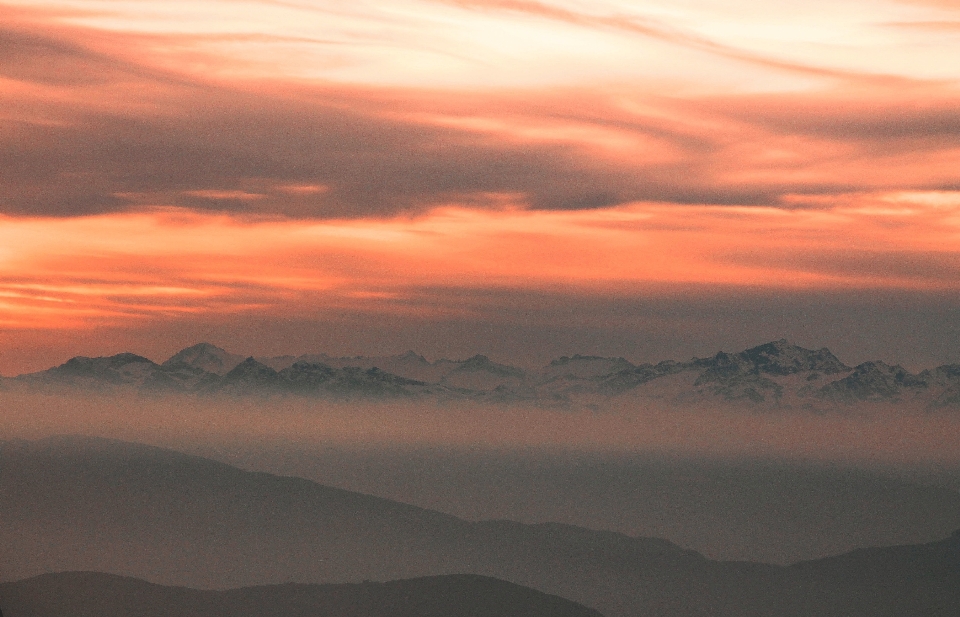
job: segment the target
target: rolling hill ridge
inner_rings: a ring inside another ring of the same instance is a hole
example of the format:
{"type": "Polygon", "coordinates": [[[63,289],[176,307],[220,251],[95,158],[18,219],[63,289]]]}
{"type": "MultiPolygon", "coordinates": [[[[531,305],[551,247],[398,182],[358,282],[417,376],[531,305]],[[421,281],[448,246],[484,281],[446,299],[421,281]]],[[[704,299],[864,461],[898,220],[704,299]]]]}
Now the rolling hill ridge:
{"type": "Polygon", "coordinates": [[[463,574],[491,577],[578,602],[609,617],[640,615],[790,616],[947,615],[944,608],[960,606],[960,535],[922,545],[870,549],[785,567],[758,563],[713,561],[669,542],[552,523],[531,525],[504,521],[470,522],[437,512],[298,479],[244,471],[220,463],[159,448],[92,438],[60,438],[29,442],[5,442],[0,449],[0,554],[4,554],[4,579],[15,580],[58,571],[97,571],[175,586],[216,589],[295,582],[306,584],[352,583],[463,574]]]}

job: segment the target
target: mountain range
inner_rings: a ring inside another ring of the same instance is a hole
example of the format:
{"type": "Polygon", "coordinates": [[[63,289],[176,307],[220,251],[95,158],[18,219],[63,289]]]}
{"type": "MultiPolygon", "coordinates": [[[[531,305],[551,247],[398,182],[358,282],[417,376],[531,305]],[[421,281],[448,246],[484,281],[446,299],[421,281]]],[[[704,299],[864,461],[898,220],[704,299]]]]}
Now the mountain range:
{"type": "Polygon", "coordinates": [[[185,349],[159,364],[131,352],[98,358],[77,357],[48,370],[2,379],[0,387],[49,391],[94,390],[136,390],[146,394],[171,393],[241,396],[304,396],[342,399],[435,397],[444,400],[465,399],[499,403],[524,402],[548,406],[593,405],[614,399],[638,398],[685,404],[708,402],[814,409],[865,403],[891,403],[922,409],[960,408],[960,364],[944,365],[915,374],[900,366],[874,361],[848,367],[826,348],[810,350],[781,339],[736,353],[719,352],[711,357],[680,362],[669,360],[653,364],[633,364],[625,359],[578,355],[558,358],[539,370],[526,370],[492,361],[483,354],[457,361],[443,359],[432,362],[412,351],[396,356],[338,358],[322,354],[270,357],[243,357],[204,342],[185,349]]]}
{"type": "MultiPolygon", "coordinates": [[[[715,561],[662,539],[638,537],[559,524],[523,524],[507,521],[471,522],[434,511],[290,477],[244,471],[221,463],[150,446],[92,438],[61,438],[0,443],[0,553],[3,557],[3,578],[10,581],[56,572],[89,571],[143,579],[159,585],[213,589],[276,585],[272,590],[308,595],[315,592],[298,585],[339,584],[457,575],[490,577],[577,602],[610,617],[645,615],[680,617],[819,617],[954,616],[960,603],[960,534],[925,544],[863,549],[837,556],[781,566],[760,563],[715,561]]],[[[191,595],[183,590],[165,590],[100,575],[63,575],[16,583],[21,590],[36,585],[77,590],[77,577],[87,576],[92,589],[115,589],[117,602],[137,588],[169,597],[191,595]]],[[[261,590],[230,592],[242,596],[269,593],[261,590]]],[[[21,593],[9,585],[0,588],[4,595],[21,593]]]]}

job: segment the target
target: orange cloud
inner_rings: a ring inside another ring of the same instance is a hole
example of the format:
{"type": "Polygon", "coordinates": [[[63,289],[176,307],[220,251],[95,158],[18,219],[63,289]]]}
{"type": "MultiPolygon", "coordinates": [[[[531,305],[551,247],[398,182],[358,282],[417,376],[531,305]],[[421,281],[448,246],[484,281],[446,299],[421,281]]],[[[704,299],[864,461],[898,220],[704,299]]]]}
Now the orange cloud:
{"type": "MultiPolygon", "coordinates": [[[[699,89],[700,72],[736,76],[725,51],[679,63],[698,74],[676,73],[670,86],[652,73],[612,79],[586,76],[544,84],[535,79],[543,67],[529,68],[524,86],[497,82],[498,70],[459,72],[477,76],[474,83],[453,86],[442,79],[379,81],[358,68],[369,60],[360,50],[383,43],[357,34],[385,21],[404,32],[389,44],[421,51],[424,44],[412,34],[434,22],[388,16],[376,3],[340,18],[357,27],[349,37],[326,21],[327,8],[252,3],[226,21],[209,20],[232,3],[196,4],[177,20],[164,3],[153,5],[156,20],[144,20],[142,3],[89,3],[84,12],[16,8],[0,30],[0,169],[0,211],[13,215],[68,216],[167,206],[284,216],[340,218],[427,211],[451,202],[477,205],[476,195],[516,195],[516,203],[540,209],[584,209],[636,202],[718,203],[780,206],[785,195],[951,189],[960,186],[958,92],[951,79],[904,72],[884,76],[885,55],[861,74],[809,82],[790,71],[769,68],[783,59],[769,49],[740,49],[763,58],[762,87],[731,85],[699,89]],[[320,77],[291,76],[282,62],[295,63],[312,43],[280,35],[299,20],[347,38],[335,63],[338,73],[320,77]],[[279,36],[285,45],[274,69],[244,73],[244,54],[279,36]],[[235,46],[238,53],[222,53],[203,46],[206,39],[235,46]]],[[[492,36],[499,21],[551,44],[565,40],[540,22],[571,24],[604,41],[612,20],[635,24],[646,18],[603,5],[584,17],[562,2],[409,2],[468,28],[478,14],[492,36]]],[[[673,69],[617,48],[588,64],[650,67],[654,73],[673,69]]],[[[712,31],[725,49],[737,42],[729,14],[721,16],[726,29],[693,19],[702,6],[682,21],[688,31],[712,31]]],[[[811,46],[797,62],[820,67],[822,59],[811,46]]],[[[664,15],[654,21],[663,31],[683,30],[664,15]]],[[[557,59],[539,48],[523,52],[548,63],[557,59]]],[[[457,51],[439,43],[429,52],[449,56],[457,51]]],[[[761,38],[763,31],[752,22],[738,26],[761,38]]],[[[380,75],[394,75],[389,66],[374,63],[380,75]]],[[[759,21],[776,21],[775,13],[760,12],[759,21]]],[[[495,69],[500,59],[482,58],[495,69]]]]}
{"type": "Polygon", "coordinates": [[[314,320],[337,311],[473,317],[467,304],[437,300],[441,289],[468,295],[499,289],[633,298],[659,285],[722,286],[785,290],[837,289],[956,290],[957,283],[956,191],[960,185],[960,96],[954,39],[946,29],[892,28],[889,24],[955,24],[950,3],[810,0],[785,17],[781,6],[758,2],[747,11],[712,2],[626,4],[604,0],[587,5],[559,0],[401,0],[365,3],[48,1],[6,0],[0,8],[0,240],[0,331],[62,332],[163,320],[215,320],[238,315],[314,320]]]}
{"type": "Polygon", "coordinates": [[[5,328],[73,328],[182,314],[262,313],[276,316],[306,314],[347,306],[372,312],[410,310],[422,313],[440,309],[417,301],[421,289],[436,287],[467,290],[490,288],[562,289],[575,294],[630,294],[661,284],[731,285],[789,289],[836,288],[954,290],[960,288],[960,192],[849,194],[818,210],[642,203],[606,210],[553,212],[506,209],[489,211],[450,206],[413,218],[312,221],[263,220],[171,210],[70,219],[5,219],[0,227],[0,313],[5,328]]]}

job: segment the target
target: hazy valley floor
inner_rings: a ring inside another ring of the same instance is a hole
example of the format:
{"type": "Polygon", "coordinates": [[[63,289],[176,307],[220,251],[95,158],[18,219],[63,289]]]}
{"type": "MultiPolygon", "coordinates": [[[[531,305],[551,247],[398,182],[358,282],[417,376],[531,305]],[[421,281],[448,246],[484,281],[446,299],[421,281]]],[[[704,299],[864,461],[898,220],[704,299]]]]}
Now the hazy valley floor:
{"type": "Polygon", "coordinates": [[[847,464],[793,460],[698,457],[615,452],[591,452],[541,448],[513,449],[434,447],[369,447],[338,444],[314,445],[285,441],[268,443],[182,444],[178,447],[246,469],[306,478],[323,484],[409,503],[470,520],[508,519],[526,523],[557,522],[637,536],[660,537],[718,560],[738,560],[785,564],[824,557],[864,547],[930,542],[947,536],[960,527],[960,471],[949,468],[864,467],[847,464]]]}
{"type": "Polygon", "coordinates": [[[0,554],[4,555],[3,579],[11,581],[57,571],[98,571],[183,587],[222,589],[284,583],[352,583],[467,573],[494,578],[578,602],[609,617],[656,615],[665,617],[720,616],[724,617],[954,615],[960,603],[960,536],[898,547],[865,549],[785,567],[754,562],[717,561],[667,541],[555,523],[533,525],[507,521],[470,522],[447,514],[295,478],[242,470],[207,459],[131,443],[89,438],[53,438],[34,442],[10,441],[0,446],[0,554]]]}

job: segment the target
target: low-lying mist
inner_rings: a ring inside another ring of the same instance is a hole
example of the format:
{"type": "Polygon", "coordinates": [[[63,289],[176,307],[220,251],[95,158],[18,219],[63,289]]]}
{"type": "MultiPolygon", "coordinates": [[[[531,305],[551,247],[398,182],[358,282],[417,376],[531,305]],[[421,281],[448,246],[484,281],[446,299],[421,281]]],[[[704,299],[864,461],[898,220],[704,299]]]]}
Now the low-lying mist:
{"type": "Polygon", "coordinates": [[[622,399],[601,409],[551,409],[519,405],[499,406],[457,402],[335,402],[297,398],[241,398],[145,397],[134,395],[50,395],[0,391],[0,440],[41,438],[59,434],[98,436],[156,445],[214,459],[245,469],[301,478],[452,514],[468,520],[507,519],[528,523],[559,522],[641,536],[661,537],[714,558],[789,563],[869,546],[929,542],[945,537],[960,526],[960,413],[901,412],[894,408],[844,408],[831,413],[722,407],[680,408],[622,399]]]}
{"type": "Polygon", "coordinates": [[[655,454],[686,457],[783,459],[930,469],[960,465],[960,414],[949,412],[903,412],[894,406],[844,407],[830,414],[791,410],[758,411],[745,407],[680,407],[633,401],[615,401],[603,408],[556,409],[531,406],[464,403],[360,401],[344,402],[297,398],[244,398],[146,397],[135,395],[56,395],[0,391],[0,430],[5,438],[33,439],[56,434],[76,434],[114,438],[175,447],[205,444],[264,444],[272,442],[337,445],[366,448],[409,447],[465,448],[475,450],[543,449],[564,451],[655,454]]]}

